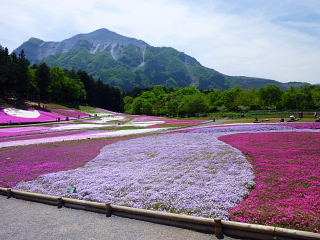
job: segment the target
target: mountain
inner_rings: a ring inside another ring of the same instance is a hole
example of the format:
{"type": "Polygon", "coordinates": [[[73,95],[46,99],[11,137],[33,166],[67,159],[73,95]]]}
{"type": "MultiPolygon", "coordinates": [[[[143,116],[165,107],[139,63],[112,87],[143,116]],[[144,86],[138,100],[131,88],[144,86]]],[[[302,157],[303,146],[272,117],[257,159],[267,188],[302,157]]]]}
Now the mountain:
{"type": "Polygon", "coordinates": [[[191,86],[203,89],[227,89],[238,85],[244,88],[260,87],[265,85],[272,84],[278,85],[282,88],[288,88],[291,86],[301,85],[303,83],[281,83],[273,80],[258,78],[235,76],[229,76],[209,68],[204,67],[194,58],[169,47],[154,47],[141,40],[126,37],[105,29],[100,29],[87,34],[80,34],[60,42],[48,42],[35,38],[31,38],[20,46],[14,52],[18,53],[23,49],[30,62],[37,64],[41,62],[45,62],[50,66],[58,66],[69,69],[81,69],[108,84],[119,87],[125,91],[129,91],[136,87],[150,87],[156,85],[162,85],[170,87],[182,87],[191,86]]]}

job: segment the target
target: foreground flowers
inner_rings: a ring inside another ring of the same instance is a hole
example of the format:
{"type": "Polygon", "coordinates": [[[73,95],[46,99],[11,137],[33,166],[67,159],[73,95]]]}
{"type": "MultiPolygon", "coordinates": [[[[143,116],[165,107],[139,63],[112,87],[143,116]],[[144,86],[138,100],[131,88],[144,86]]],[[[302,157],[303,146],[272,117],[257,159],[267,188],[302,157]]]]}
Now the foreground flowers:
{"type": "Polygon", "coordinates": [[[82,166],[99,154],[101,148],[104,146],[121,140],[130,139],[128,136],[127,138],[117,139],[95,139],[78,141],[62,142],[51,144],[41,144],[36,146],[32,145],[31,146],[13,147],[4,149],[0,149],[0,154],[1,158],[0,165],[0,187],[14,187],[18,182],[32,180],[41,175],[44,174],[72,169],[82,166]]]}
{"type": "Polygon", "coordinates": [[[248,193],[248,189],[254,184],[251,166],[241,152],[213,138],[208,134],[201,134],[170,134],[145,137],[121,142],[106,146],[96,158],[88,163],[83,167],[73,170],[48,174],[39,177],[34,181],[18,184],[16,188],[36,192],[66,196],[68,187],[72,185],[76,187],[77,193],[71,194],[72,197],[107,202],[141,208],[145,208],[203,216],[228,218],[228,210],[236,206],[248,193]]]}
{"type": "MultiPolygon", "coordinates": [[[[69,195],[67,189],[74,185],[78,191],[70,197],[108,202],[135,207],[190,214],[198,216],[228,218],[231,210],[231,220],[272,225],[319,232],[320,208],[320,171],[319,166],[320,152],[320,132],[318,123],[286,123],[284,124],[269,124],[223,125],[174,131],[176,133],[150,136],[109,145],[103,148],[100,155],[88,163],[96,155],[104,140],[84,140],[80,142],[102,141],[100,146],[80,145],[81,150],[69,146],[72,142],[57,143],[26,147],[0,149],[0,154],[5,160],[2,167],[0,162],[0,182],[13,186],[20,181],[37,180],[18,184],[17,189],[65,196],[69,195]],[[253,186],[253,174],[250,166],[241,152],[218,140],[219,135],[222,140],[250,155],[255,169],[257,187],[249,194],[248,190],[253,186]],[[77,165],[72,162],[81,158],[92,152],[96,154],[77,165]],[[62,167],[50,167],[58,161],[62,167]],[[57,146],[61,146],[61,150],[50,151],[57,146]],[[242,134],[224,135],[240,132],[251,132],[242,134]],[[11,174],[10,169],[18,170],[16,174],[11,174]],[[48,159],[43,164],[41,159],[48,159]],[[35,152],[37,148],[43,151],[35,152]],[[248,194],[248,198],[241,202],[248,194]]],[[[21,134],[27,133],[26,128],[8,129],[1,134],[6,137],[0,140],[0,147],[25,144],[33,144],[51,141],[74,140],[83,138],[106,137],[117,136],[134,132],[141,134],[153,129],[139,129],[110,131],[98,130],[80,130],[69,132],[42,134],[42,139],[35,135],[15,137],[10,136],[15,132],[21,134]]],[[[155,119],[143,116],[141,120],[137,118],[131,124],[136,124],[138,120],[144,123],[163,121],[169,125],[175,123],[185,125],[190,123],[186,121],[161,119],[155,119]]],[[[51,130],[64,130],[77,125],[79,129],[82,124],[64,124],[62,129],[51,126],[51,130]]],[[[49,127],[28,127],[31,132],[47,132],[49,127]]]]}
{"type": "Polygon", "coordinates": [[[218,138],[224,141],[250,155],[252,159],[256,175],[256,188],[250,193],[249,197],[238,206],[232,210],[232,220],[246,222],[279,226],[312,231],[320,232],[320,167],[319,163],[320,155],[320,132],[285,132],[281,133],[257,133],[229,135],[218,138]]]}

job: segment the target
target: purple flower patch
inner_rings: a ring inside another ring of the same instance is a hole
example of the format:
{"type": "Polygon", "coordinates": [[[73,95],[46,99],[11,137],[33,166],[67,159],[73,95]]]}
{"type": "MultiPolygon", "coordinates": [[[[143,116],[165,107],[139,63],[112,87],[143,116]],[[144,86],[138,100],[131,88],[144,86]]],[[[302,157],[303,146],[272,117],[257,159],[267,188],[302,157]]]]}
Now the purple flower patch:
{"type": "Polygon", "coordinates": [[[170,134],[150,136],[124,141],[106,146],[96,158],[82,167],[72,170],[43,175],[33,181],[17,184],[16,189],[38,192],[62,196],[69,196],[81,199],[93,200],[140,208],[154,209],[171,212],[190,214],[197,216],[216,217],[228,218],[228,210],[236,206],[248,193],[248,189],[254,184],[251,166],[241,152],[207,134],[197,133],[193,134],[170,134]],[[77,192],[71,194],[66,191],[70,185],[76,186],[77,192]]]}

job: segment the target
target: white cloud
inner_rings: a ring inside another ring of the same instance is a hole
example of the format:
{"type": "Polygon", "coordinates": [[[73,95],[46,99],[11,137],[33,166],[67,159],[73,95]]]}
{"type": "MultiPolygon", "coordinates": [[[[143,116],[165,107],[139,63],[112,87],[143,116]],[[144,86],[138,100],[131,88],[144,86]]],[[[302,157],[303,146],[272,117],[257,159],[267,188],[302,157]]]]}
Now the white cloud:
{"type": "MultiPolygon", "coordinates": [[[[79,33],[86,33],[103,27],[124,35],[141,39],[154,46],[171,46],[190,55],[195,57],[204,65],[230,75],[241,75],[262,77],[274,79],[280,81],[300,81],[319,82],[320,70],[317,63],[320,63],[320,49],[319,38],[297,29],[282,26],[272,21],[275,18],[281,16],[281,10],[285,15],[285,4],[300,1],[288,1],[268,11],[264,8],[254,7],[242,12],[233,0],[228,7],[219,0],[211,1],[198,1],[142,0],[98,0],[92,1],[80,0],[56,1],[32,0],[24,1],[14,0],[8,1],[0,0],[3,14],[0,18],[0,24],[4,34],[0,38],[1,44],[12,50],[32,36],[47,40],[54,40],[59,41],[79,33]]],[[[315,1],[306,1],[305,6],[310,5],[315,11],[319,11],[315,1]]],[[[315,23],[304,23],[304,27],[309,31],[315,27],[315,23]]]]}

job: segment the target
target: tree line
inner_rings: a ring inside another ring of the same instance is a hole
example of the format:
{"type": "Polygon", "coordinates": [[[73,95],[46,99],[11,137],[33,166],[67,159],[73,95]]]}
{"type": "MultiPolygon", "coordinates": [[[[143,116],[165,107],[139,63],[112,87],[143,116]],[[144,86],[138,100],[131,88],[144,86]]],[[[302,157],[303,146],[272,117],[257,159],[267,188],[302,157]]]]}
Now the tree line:
{"type": "Polygon", "coordinates": [[[45,63],[30,66],[30,62],[27,60],[22,50],[18,56],[14,53],[9,54],[8,49],[4,48],[0,45],[0,96],[3,98],[9,98],[26,99],[35,101],[52,102],[76,106],[81,104],[99,107],[116,111],[123,111],[123,99],[122,92],[117,88],[108,85],[99,80],[94,79],[84,71],[67,70],[56,67],[49,68],[45,63]]]}
{"type": "Polygon", "coordinates": [[[320,86],[310,85],[307,84],[301,87],[292,87],[286,90],[281,89],[277,86],[273,85],[269,85],[256,89],[247,90],[237,87],[226,90],[222,90],[202,91],[196,88],[189,87],[181,88],[169,88],[161,86],[156,86],[146,91],[136,90],[128,94],[124,99],[124,111],[131,114],[141,114],[161,116],[195,116],[200,113],[205,115],[209,113],[220,112],[245,112],[251,110],[300,110],[298,111],[316,109],[320,108],[320,86]]]}
{"type": "Polygon", "coordinates": [[[200,90],[196,88],[189,87],[179,88],[172,88],[161,86],[145,89],[135,89],[125,95],[117,88],[108,85],[99,80],[96,80],[84,71],[67,70],[56,67],[49,67],[44,63],[31,66],[22,50],[18,56],[14,53],[9,54],[8,49],[0,46],[0,98],[15,98],[46,102],[54,102],[64,104],[73,105],[86,104],[111,110],[118,111],[122,111],[124,106],[125,112],[132,114],[140,114],[168,116],[193,116],[200,113],[205,114],[217,112],[245,112],[251,110],[260,110],[264,109],[273,110],[299,110],[316,109],[320,108],[320,86],[310,85],[305,85],[301,87],[292,87],[286,90],[281,89],[277,86],[273,85],[269,85],[261,88],[248,90],[237,87],[226,90],[200,90]]]}

